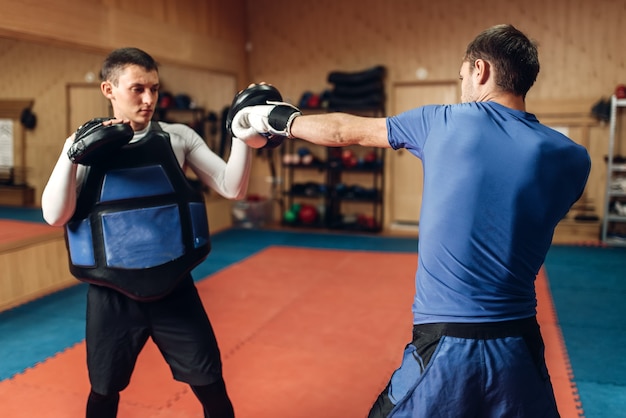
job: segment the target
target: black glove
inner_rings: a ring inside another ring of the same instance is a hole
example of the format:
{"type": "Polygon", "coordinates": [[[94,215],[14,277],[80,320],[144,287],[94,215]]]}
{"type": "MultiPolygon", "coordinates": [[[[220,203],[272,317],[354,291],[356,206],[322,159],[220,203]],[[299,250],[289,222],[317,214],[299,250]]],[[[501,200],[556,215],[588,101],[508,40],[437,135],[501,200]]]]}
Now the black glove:
{"type": "Polygon", "coordinates": [[[104,126],[103,122],[113,119],[111,118],[94,118],[80,126],[76,131],[74,141],[67,153],[70,160],[75,164],[92,165],[109,158],[123,146],[127,144],[133,137],[134,133],[129,124],[121,124],[121,123],[104,126]]]}
{"type": "Polygon", "coordinates": [[[274,148],[282,144],[285,138],[291,138],[290,127],[293,119],[302,114],[298,108],[288,103],[283,102],[280,92],[273,86],[265,84],[254,84],[238,93],[235,97],[227,116],[226,127],[233,136],[242,140],[254,148],[274,148]]]}

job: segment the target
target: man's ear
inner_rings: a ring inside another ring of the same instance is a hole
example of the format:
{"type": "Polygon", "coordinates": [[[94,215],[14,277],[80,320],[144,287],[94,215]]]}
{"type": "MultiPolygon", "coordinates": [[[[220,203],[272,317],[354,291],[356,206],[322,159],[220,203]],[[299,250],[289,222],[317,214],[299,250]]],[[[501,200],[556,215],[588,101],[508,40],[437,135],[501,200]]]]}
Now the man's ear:
{"type": "Polygon", "coordinates": [[[489,62],[482,59],[477,59],[474,63],[474,69],[473,73],[476,78],[477,84],[486,84],[489,79],[491,71],[490,64],[489,62]]]}
{"type": "Polygon", "coordinates": [[[111,99],[113,95],[111,83],[107,81],[103,81],[101,84],[101,90],[103,94],[107,99],[111,99]]]}

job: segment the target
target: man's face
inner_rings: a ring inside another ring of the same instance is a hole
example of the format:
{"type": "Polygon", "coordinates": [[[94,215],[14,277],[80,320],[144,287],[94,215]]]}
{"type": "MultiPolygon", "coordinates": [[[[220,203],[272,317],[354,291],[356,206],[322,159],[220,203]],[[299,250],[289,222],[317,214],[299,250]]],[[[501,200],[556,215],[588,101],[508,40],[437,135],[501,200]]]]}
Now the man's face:
{"type": "Polygon", "coordinates": [[[460,70],[459,77],[461,81],[461,102],[464,103],[469,102],[476,101],[474,85],[472,75],[472,69],[469,61],[464,61],[462,65],[460,70]]]}
{"type": "Polygon", "coordinates": [[[138,131],[147,127],[154,113],[158,99],[159,81],[158,73],[156,70],[148,71],[141,66],[133,65],[127,65],[119,74],[117,85],[109,81],[102,82],[102,89],[103,93],[111,102],[114,116],[119,119],[130,120],[133,130],[138,131]]]}

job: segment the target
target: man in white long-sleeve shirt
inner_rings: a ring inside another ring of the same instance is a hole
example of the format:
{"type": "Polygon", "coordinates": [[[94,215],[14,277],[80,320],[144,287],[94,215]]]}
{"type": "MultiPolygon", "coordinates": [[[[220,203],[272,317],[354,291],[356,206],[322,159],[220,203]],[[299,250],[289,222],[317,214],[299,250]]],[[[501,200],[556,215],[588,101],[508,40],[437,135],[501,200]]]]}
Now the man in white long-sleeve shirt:
{"type": "Polygon", "coordinates": [[[114,119],[103,124],[128,123],[134,132],[132,140],[113,155],[88,167],[72,163],[67,153],[74,141],[74,134],[68,138],[42,195],[43,217],[49,224],[65,227],[71,271],[78,279],[88,282],[86,339],[87,359],[91,388],[86,409],[87,418],[116,418],[121,391],[128,385],[138,355],[148,338],[152,338],[168,363],[175,379],[189,384],[204,408],[204,417],[229,418],[235,416],[223,381],[220,354],[214,333],[189,272],[209,253],[210,246],[206,214],[201,194],[188,185],[181,167],[189,167],[202,182],[226,198],[243,199],[247,189],[251,159],[250,147],[234,137],[228,163],[211,151],[199,135],[187,125],[151,122],[158,98],[159,82],[158,66],[151,56],[137,48],[122,48],[112,52],[103,62],[101,90],[112,106],[114,119]]]}

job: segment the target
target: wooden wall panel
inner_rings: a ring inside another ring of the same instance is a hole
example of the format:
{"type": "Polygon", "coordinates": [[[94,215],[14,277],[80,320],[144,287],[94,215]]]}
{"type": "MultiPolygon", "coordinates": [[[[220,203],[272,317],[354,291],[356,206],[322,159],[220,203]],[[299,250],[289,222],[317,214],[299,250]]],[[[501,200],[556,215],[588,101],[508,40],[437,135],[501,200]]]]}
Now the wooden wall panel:
{"type": "Polygon", "coordinates": [[[482,29],[498,23],[512,23],[539,42],[542,69],[531,95],[539,99],[568,98],[593,98],[611,94],[617,83],[626,81],[626,49],[623,45],[623,22],[626,17],[626,0],[607,0],[592,2],[585,0],[531,0],[515,3],[496,0],[447,0],[438,2],[406,0],[379,1],[375,0],[308,0],[297,2],[286,0],[248,1],[249,38],[252,46],[249,69],[252,81],[262,80],[277,84],[287,97],[297,100],[304,90],[320,91],[328,87],[326,80],[328,72],[334,70],[355,71],[379,64],[388,66],[390,82],[415,81],[417,68],[426,68],[429,80],[456,79],[466,44],[482,29]]]}
{"type": "Polygon", "coordinates": [[[45,41],[52,44],[76,47],[93,51],[105,52],[120,46],[132,45],[147,49],[159,60],[237,74],[242,78],[246,69],[244,45],[246,32],[242,29],[243,23],[237,24],[237,17],[245,15],[245,0],[233,0],[226,2],[218,0],[186,0],[182,1],[154,0],[150,1],[142,0],[128,1],[114,0],[86,1],[76,0],[39,0],[23,2],[0,0],[0,35],[23,40],[45,41]]]}
{"type": "Polygon", "coordinates": [[[221,40],[230,40],[243,46],[245,39],[245,1],[241,0],[233,1],[211,0],[136,0],[132,1],[124,0],[101,0],[100,3],[108,10],[112,10],[125,15],[140,16],[148,20],[173,26],[186,31],[221,40]]]}

